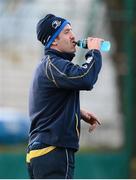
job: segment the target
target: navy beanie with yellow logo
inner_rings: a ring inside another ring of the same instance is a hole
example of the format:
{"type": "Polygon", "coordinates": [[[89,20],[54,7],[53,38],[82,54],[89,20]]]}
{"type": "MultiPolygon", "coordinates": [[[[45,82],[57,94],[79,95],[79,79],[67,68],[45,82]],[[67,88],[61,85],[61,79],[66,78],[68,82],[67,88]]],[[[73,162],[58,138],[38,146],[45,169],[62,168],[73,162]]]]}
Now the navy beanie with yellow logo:
{"type": "Polygon", "coordinates": [[[49,14],[47,15],[42,19],[38,22],[37,27],[37,39],[46,47],[44,48],[49,48],[52,43],[55,39],[60,33],[67,24],[70,24],[67,20],[60,17],[58,17],[52,14],[49,14]]]}

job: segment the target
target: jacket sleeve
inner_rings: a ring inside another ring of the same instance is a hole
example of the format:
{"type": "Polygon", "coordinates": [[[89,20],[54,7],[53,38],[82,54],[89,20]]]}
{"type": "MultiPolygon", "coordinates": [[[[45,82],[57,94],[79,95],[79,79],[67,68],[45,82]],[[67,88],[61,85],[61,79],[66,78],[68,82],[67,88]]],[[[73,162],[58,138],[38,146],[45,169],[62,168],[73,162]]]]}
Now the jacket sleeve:
{"type": "Polygon", "coordinates": [[[93,86],[97,80],[102,64],[102,58],[100,52],[97,50],[90,50],[86,55],[86,60],[84,64],[81,65],[83,66],[76,65],[71,62],[67,60],[61,59],[51,59],[49,56],[48,58],[46,66],[46,74],[49,80],[52,80],[57,87],[60,88],[70,89],[83,90],[89,90],[93,88],[93,86]]]}

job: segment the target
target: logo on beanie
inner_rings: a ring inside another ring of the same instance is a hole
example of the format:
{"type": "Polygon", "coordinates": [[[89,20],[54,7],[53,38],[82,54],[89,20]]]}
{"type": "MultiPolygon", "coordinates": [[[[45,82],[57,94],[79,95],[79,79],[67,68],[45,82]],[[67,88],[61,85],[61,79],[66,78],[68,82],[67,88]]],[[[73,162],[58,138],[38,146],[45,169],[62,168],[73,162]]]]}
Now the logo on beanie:
{"type": "Polygon", "coordinates": [[[55,30],[56,29],[61,25],[61,21],[57,20],[56,20],[52,22],[52,26],[55,30]]]}

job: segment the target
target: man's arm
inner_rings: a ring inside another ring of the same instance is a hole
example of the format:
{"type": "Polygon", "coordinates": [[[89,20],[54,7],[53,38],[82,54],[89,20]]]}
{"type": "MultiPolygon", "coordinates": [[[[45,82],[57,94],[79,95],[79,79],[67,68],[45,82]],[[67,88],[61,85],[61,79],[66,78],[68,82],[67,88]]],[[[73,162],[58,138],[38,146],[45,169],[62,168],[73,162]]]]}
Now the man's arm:
{"type": "Polygon", "coordinates": [[[70,61],[58,58],[57,59],[53,58],[51,59],[49,56],[46,66],[46,76],[57,85],[57,87],[66,89],[83,90],[91,90],[96,82],[98,78],[98,75],[100,71],[102,64],[102,59],[100,51],[96,50],[90,50],[86,55],[86,60],[82,66],[76,65],[71,62],[70,61]]]}
{"type": "Polygon", "coordinates": [[[82,109],[80,111],[81,119],[82,119],[87,123],[91,125],[89,128],[89,132],[93,131],[97,126],[97,125],[101,125],[100,121],[91,113],[86,111],[82,109]]]}

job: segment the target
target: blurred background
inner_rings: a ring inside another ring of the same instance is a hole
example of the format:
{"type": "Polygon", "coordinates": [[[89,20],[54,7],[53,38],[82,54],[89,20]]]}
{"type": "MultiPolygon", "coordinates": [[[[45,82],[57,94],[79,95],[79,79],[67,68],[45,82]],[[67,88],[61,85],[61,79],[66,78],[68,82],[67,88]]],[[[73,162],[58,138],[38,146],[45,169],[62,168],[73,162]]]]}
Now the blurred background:
{"type": "MultiPolygon", "coordinates": [[[[80,150],[77,154],[76,161],[75,178],[100,178],[98,179],[107,178],[136,178],[136,145],[135,141],[136,133],[136,96],[134,92],[136,92],[136,52],[134,48],[134,42],[136,42],[136,4],[134,0],[0,0],[0,178],[28,178],[25,161],[25,156],[30,122],[28,116],[28,99],[29,89],[35,67],[42,57],[44,51],[42,45],[36,40],[36,25],[39,19],[49,13],[53,13],[58,16],[62,16],[70,21],[77,39],[81,39],[90,36],[102,38],[111,42],[111,50],[107,53],[103,53],[103,67],[98,80],[93,90],[88,92],[81,92],[81,107],[94,113],[101,120],[101,125],[96,131],[89,134],[88,129],[88,125],[82,122],[82,127],[80,143],[80,150]]],[[[77,48],[77,55],[73,63],[83,64],[84,58],[86,50],[77,48]]]]}

